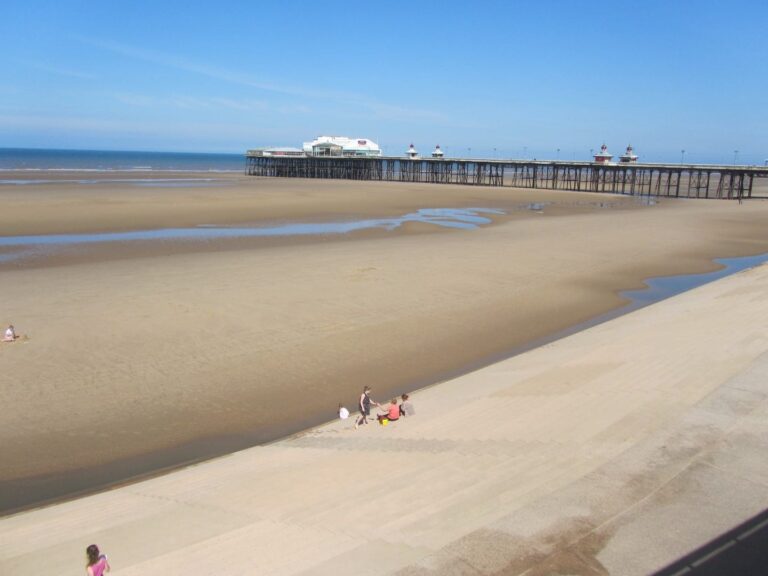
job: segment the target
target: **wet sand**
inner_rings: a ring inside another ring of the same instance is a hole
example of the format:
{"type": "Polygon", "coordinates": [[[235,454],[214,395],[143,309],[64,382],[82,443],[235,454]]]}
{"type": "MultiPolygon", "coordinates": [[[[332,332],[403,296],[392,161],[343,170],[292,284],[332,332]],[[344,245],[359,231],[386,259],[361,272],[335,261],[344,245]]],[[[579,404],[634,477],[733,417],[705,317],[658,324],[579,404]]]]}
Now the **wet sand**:
{"type": "MultiPolygon", "coordinates": [[[[220,179],[208,186],[153,186],[111,182],[88,184],[67,182],[0,186],[0,229],[4,235],[19,235],[136,230],[216,224],[254,224],[402,215],[420,208],[484,207],[507,212],[479,230],[445,230],[422,224],[336,236],[229,240],[208,242],[145,242],[97,245],[0,264],[1,323],[12,323],[30,339],[0,347],[3,380],[0,389],[0,509],[6,510],[269,440],[332,418],[339,401],[353,409],[360,387],[371,384],[376,400],[429,384],[503,354],[521,344],[622,305],[618,291],[639,287],[647,277],[712,270],[712,258],[768,252],[768,202],[668,201],[645,207],[633,199],[593,194],[466,187],[252,178],[238,175],[200,175],[220,179]],[[541,212],[526,209],[531,202],[546,202],[541,212]]],[[[128,172],[126,179],[159,177],[128,172]]],[[[73,177],[56,173],[50,179],[73,177]]]]}

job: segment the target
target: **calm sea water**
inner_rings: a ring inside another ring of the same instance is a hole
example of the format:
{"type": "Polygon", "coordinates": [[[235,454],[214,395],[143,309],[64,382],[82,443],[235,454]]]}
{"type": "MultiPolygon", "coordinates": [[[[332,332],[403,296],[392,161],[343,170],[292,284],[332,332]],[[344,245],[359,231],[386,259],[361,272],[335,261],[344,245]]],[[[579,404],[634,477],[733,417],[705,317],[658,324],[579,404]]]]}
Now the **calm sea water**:
{"type": "Polygon", "coordinates": [[[245,167],[244,154],[173,153],[161,152],[108,151],[0,148],[0,170],[78,170],[101,171],[131,170],[142,171],[200,171],[223,172],[242,172],[245,167]]]}

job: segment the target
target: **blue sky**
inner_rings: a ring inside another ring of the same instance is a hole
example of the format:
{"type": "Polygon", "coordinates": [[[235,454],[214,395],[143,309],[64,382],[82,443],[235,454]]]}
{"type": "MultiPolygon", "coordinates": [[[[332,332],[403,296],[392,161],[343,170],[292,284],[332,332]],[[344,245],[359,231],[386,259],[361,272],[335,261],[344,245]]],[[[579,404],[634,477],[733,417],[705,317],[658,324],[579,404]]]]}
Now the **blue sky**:
{"type": "Polygon", "coordinates": [[[0,17],[0,147],[235,152],[262,145],[297,145],[322,133],[377,139],[387,154],[402,154],[410,142],[427,152],[438,143],[451,155],[584,159],[604,141],[617,154],[631,141],[642,160],[678,161],[684,148],[686,162],[732,162],[737,149],[739,162],[761,164],[768,156],[768,2],[555,2],[235,2],[53,1],[9,0],[0,17]]]}

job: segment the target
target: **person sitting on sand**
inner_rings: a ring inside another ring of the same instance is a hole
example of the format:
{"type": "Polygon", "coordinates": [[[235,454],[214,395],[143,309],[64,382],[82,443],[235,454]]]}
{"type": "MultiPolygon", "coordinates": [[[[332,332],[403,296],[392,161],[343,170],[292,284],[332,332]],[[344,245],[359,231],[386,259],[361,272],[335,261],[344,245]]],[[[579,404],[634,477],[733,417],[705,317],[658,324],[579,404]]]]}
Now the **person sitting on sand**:
{"type": "Polygon", "coordinates": [[[413,404],[410,402],[408,393],[401,396],[402,401],[400,405],[400,416],[411,416],[415,415],[415,410],[413,404]]]}
{"type": "Polygon", "coordinates": [[[88,546],[86,550],[87,560],[86,569],[88,576],[102,576],[105,572],[109,572],[111,568],[107,560],[107,556],[105,554],[101,554],[97,545],[93,544],[88,546]]]}
{"type": "Polygon", "coordinates": [[[9,325],[4,334],[3,342],[14,342],[17,337],[15,330],[13,325],[9,325]]]}
{"type": "Polygon", "coordinates": [[[378,414],[377,419],[380,423],[385,419],[391,421],[397,421],[400,416],[400,409],[397,403],[397,398],[393,398],[390,402],[390,404],[386,412],[378,414]]]}
{"type": "Polygon", "coordinates": [[[341,420],[345,420],[349,418],[350,414],[349,410],[340,403],[338,407],[338,415],[341,420]]]}

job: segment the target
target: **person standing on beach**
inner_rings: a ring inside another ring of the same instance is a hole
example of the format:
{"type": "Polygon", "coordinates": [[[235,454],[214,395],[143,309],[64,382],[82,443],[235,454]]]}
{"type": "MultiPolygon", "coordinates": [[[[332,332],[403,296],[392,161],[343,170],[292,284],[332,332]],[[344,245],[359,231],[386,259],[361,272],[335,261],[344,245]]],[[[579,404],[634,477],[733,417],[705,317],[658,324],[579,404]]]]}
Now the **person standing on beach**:
{"type": "Polygon", "coordinates": [[[88,576],[102,576],[105,572],[109,572],[111,568],[107,560],[107,556],[105,554],[101,554],[97,545],[93,544],[88,546],[86,550],[87,560],[86,573],[87,571],[88,576]]]}
{"type": "Polygon", "coordinates": [[[361,424],[368,424],[367,416],[370,416],[370,412],[371,404],[380,405],[371,399],[370,395],[371,389],[369,386],[365,386],[359,400],[359,408],[361,416],[355,423],[355,429],[361,424]]]}

